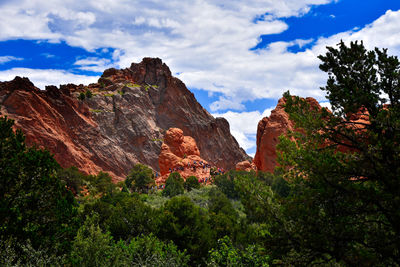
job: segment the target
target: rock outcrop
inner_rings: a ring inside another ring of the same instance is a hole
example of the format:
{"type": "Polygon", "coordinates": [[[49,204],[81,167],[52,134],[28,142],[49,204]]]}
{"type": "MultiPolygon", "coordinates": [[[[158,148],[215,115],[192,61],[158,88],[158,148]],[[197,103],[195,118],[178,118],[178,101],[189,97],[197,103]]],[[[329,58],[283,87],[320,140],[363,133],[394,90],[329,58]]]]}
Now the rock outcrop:
{"type": "Polygon", "coordinates": [[[180,173],[183,178],[185,179],[190,176],[195,176],[200,179],[209,178],[211,165],[200,156],[200,152],[194,139],[189,136],[185,136],[182,130],[178,128],[170,128],[166,133],[164,137],[164,142],[161,147],[161,152],[159,156],[159,164],[161,176],[157,181],[159,183],[164,183],[170,173],[175,171],[180,173]]]}
{"type": "Polygon", "coordinates": [[[254,163],[247,160],[245,161],[244,161],[237,163],[235,169],[238,171],[246,171],[248,172],[253,171],[257,171],[257,167],[254,163]]]}
{"type": "MultiPolygon", "coordinates": [[[[271,113],[270,117],[264,117],[258,124],[256,141],[257,143],[257,148],[255,156],[253,161],[256,166],[258,170],[270,172],[273,172],[275,167],[277,166],[277,162],[276,145],[278,144],[280,135],[287,133],[288,130],[293,131],[294,129],[294,123],[289,119],[289,115],[284,111],[285,98],[281,98],[278,102],[277,106],[271,113]]],[[[314,108],[321,109],[321,107],[317,101],[313,98],[309,97],[306,100],[310,106],[314,108]]]]}
{"type": "Polygon", "coordinates": [[[195,141],[204,160],[226,169],[233,169],[237,162],[250,159],[230,133],[228,122],[222,118],[214,118],[197,102],[194,96],[179,79],[172,76],[170,70],[160,59],[144,58],[140,64],[133,63],[127,70],[107,69],[97,83],[88,85],[62,85],[58,88],[50,85],[43,91],[38,89],[26,78],[17,77],[11,82],[0,82],[0,116],[6,115],[16,121],[16,127],[22,129],[26,136],[29,144],[35,143],[50,150],[54,154],[57,161],[64,167],[75,166],[87,173],[94,174],[101,170],[108,172],[117,180],[123,179],[135,163],[141,163],[151,166],[155,171],[159,171],[158,159],[160,154],[165,132],[170,128],[174,127],[182,129],[186,136],[191,136],[195,141]],[[92,92],[92,97],[79,100],[79,95],[88,91],[92,92]]]}

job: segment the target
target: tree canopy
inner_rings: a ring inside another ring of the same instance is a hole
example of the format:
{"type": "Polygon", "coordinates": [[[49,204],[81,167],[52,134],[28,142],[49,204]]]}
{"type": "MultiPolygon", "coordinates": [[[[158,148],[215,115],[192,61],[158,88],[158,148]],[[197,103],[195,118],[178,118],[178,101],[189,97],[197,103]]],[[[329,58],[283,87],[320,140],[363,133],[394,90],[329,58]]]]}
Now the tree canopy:
{"type": "Polygon", "coordinates": [[[304,99],[285,93],[286,103],[285,110],[301,131],[294,131],[287,137],[282,137],[279,146],[281,151],[280,162],[286,171],[285,177],[292,185],[292,194],[289,201],[283,206],[283,214],[287,216],[286,221],[296,222],[297,239],[307,240],[295,249],[301,254],[309,256],[308,260],[319,258],[326,260],[334,259],[351,265],[358,264],[400,264],[400,208],[400,118],[400,90],[399,86],[400,72],[400,64],[397,57],[389,56],[386,49],[367,51],[362,42],[351,42],[348,47],[343,41],[335,48],[330,46],[326,55],[318,56],[322,63],[319,67],[329,75],[327,85],[321,89],[327,92],[327,97],[332,105],[332,112],[311,107],[304,99]]]}

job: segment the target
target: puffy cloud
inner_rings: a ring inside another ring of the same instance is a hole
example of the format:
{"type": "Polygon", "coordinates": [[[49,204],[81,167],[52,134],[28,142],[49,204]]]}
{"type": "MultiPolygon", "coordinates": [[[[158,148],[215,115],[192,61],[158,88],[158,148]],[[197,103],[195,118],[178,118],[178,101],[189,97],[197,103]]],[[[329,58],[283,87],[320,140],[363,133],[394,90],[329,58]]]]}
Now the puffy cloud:
{"type": "Polygon", "coordinates": [[[326,38],[316,39],[312,47],[302,52],[292,53],[287,49],[295,45],[302,47],[314,41],[300,39],[287,42],[273,42],[265,49],[253,51],[249,49],[258,44],[260,35],[281,33],[289,27],[282,19],[291,16],[301,16],[309,11],[311,5],[318,5],[333,2],[329,0],[250,0],[245,2],[238,0],[222,1],[202,0],[184,1],[170,0],[138,1],[114,0],[66,1],[16,0],[2,2],[0,6],[2,10],[0,40],[21,38],[28,39],[46,39],[53,42],[64,40],[72,46],[79,46],[91,51],[100,48],[114,48],[112,62],[104,59],[78,59],[75,64],[79,70],[100,71],[110,66],[127,67],[133,61],[137,62],[146,56],[160,57],[170,66],[173,71],[181,73],[179,77],[190,87],[221,93],[221,97],[208,107],[214,112],[228,109],[245,110],[242,102],[262,98],[271,98],[278,99],[284,91],[291,90],[292,93],[324,100],[324,93],[318,88],[326,82],[326,75],[319,70],[317,56],[324,53],[326,45],[335,45],[341,39],[346,41],[363,39],[367,47],[389,47],[389,53],[400,55],[400,12],[390,11],[362,29],[355,29],[326,38]]]}
{"type": "Polygon", "coordinates": [[[40,69],[16,68],[6,70],[4,71],[0,71],[0,81],[7,81],[11,80],[15,78],[15,76],[27,77],[33,82],[35,86],[41,89],[44,89],[46,85],[57,85],[70,83],[83,84],[95,83],[98,79],[98,77],[94,76],[76,75],[62,70],[40,69]]]}
{"type": "MultiPolygon", "coordinates": [[[[176,0],[164,1],[159,0],[149,1],[142,0],[134,2],[123,0],[91,0],[87,1],[59,0],[52,1],[34,0],[17,0],[1,2],[2,15],[0,19],[0,40],[21,38],[26,39],[44,39],[54,42],[65,40],[69,45],[82,47],[90,51],[100,48],[110,47],[117,51],[113,58],[119,67],[128,67],[132,61],[139,61],[146,56],[160,57],[176,72],[182,72],[183,79],[189,87],[200,88],[208,91],[222,93],[223,97],[211,106],[213,110],[232,109],[243,109],[242,101],[271,97],[276,98],[282,95],[282,86],[292,86],[294,78],[304,80],[303,87],[315,85],[313,76],[309,77],[293,70],[300,67],[309,67],[310,63],[302,57],[296,61],[290,60],[290,54],[285,55],[287,44],[275,44],[265,51],[250,51],[259,41],[260,35],[281,33],[289,27],[281,18],[293,16],[300,16],[308,12],[310,5],[328,4],[332,0],[251,0],[247,1],[231,0],[218,1],[206,0],[180,1],[176,0]]],[[[101,67],[107,66],[108,62],[103,62],[84,64],[81,59],[76,62],[77,68],[94,71],[99,71],[101,67]]],[[[298,45],[302,45],[308,41],[296,40],[298,45]]]]}
{"type": "Polygon", "coordinates": [[[264,117],[269,116],[273,108],[265,109],[261,114],[259,111],[245,112],[237,112],[229,111],[225,113],[217,113],[211,114],[215,117],[223,117],[228,120],[230,125],[230,129],[232,134],[236,139],[242,148],[249,150],[256,147],[256,141],[257,126],[259,121],[264,117]]]}

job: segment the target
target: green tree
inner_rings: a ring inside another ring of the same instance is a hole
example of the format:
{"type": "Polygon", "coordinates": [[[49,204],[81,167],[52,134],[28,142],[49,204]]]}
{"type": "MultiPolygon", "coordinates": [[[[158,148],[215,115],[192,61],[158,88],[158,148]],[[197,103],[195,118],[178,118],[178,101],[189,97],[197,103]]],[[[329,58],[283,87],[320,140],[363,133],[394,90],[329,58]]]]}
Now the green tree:
{"type": "Polygon", "coordinates": [[[214,177],[214,184],[228,197],[232,199],[236,199],[240,198],[238,193],[235,189],[235,179],[238,174],[242,173],[246,173],[247,172],[242,172],[232,170],[224,174],[218,175],[214,177]]]}
{"type": "Polygon", "coordinates": [[[160,240],[152,234],[148,235],[143,235],[132,239],[128,245],[123,241],[116,244],[124,251],[125,257],[125,266],[152,266],[156,267],[161,266],[169,267],[182,266],[188,266],[189,256],[184,252],[179,251],[176,245],[174,245],[172,241],[164,242],[160,240]]]}
{"type": "Polygon", "coordinates": [[[112,237],[109,232],[103,232],[98,224],[98,216],[94,215],[90,217],[87,217],[84,223],[80,228],[73,242],[71,256],[71,260],[74,266],[79,266],[112,266],[113,246],[113,242],[112,237]]]}
{"type": "Polygon", "coordinates": [[[83,101],[86,97],[85,93],[81,92],[78,97],[79,100],[83,101]]]}
{"type": "Polygon", "coordinates": [[[90,90],[86,90],[85,94],[86,98],[90,99],[93,95],[93,94],[90,90]]]}
{"type": "Polygon", "coordinates": [[[180,174],[178,172],[175,172],[171,173],[166,181],[165,187],[162,193],[164,197],[165,196],[172,197],[184,193],[184,181],[180,174]]]}
{"type": "Polygon", "coordinates": [[[96,175],[90,175],[86,177],[87,181],[87,186],[90,193],[90,197],[94,198],[92,197],[104,196],[108,194],[113,194],[119,191],[116,184],[113,183],[112,180],[111,176],[107,173],[101,171],[96,175]]]}
{"type": "Polygon", "coordinates": [[[136,164],[130,172],[125,181],[126,187],[135,192],[143,193],[147,192],[149,188],[155,185],[154,176],[152,169],[145,165],[140,164],[136,164]]]}
{"type": "Polygon", "coordinates": [[[198,178],[194,176],[189,176],[186,180],[184,184],[184,188],[188,191],[191,191],[193,189],[199,189],[200,187],[200,183],[198,182],[198,178]]]}
{"type": "Polygon", "coordinates": [[[159,230],[159,236],[164,240],[171,240],[177,245],[180,250],[187,250],[191,257],[191,261],[192,265],[198,264],[202,262],[202,259],[206,257],[209,250],[213,245],[214,241],[214,232],[212,231],[208,222],[209,220],[206,212],[197,206],[186,196],[177,196],[170,199],[161,209],[161,222],[159,230]]]}
{"type": "Polygon", "coordinates": [[[216,233],[217,239],[226,236],[233,238],[235,237],[238,230],[238,215],[231,202],[219,189],[213,188],[209,193],[210,197],[208,206],[210,219],[210,224],[212,228],[216,233]]]}
{"type": "Polygon", "coordinates": [[[235,247],[229,237],[226,236],[218,240],[218,247],[214,249],[210,250],[209,257],[207,264],[209,266],[259,266],[269,266],[269,256],[265,254],[265,250],[257,245],[249,246],[243,249],[239,249],[235,247]]]}
{"type": "Polygon", "coordinates": [[[19,129],[15,133],[12,128],[14,122],[6,117],[0,117],[0,240],[15,238],[17,242],[23,243],[29,239],[34,250],[42,246],[56,249],[68,247],[69,241],[74,236],[74,218],[76,214],[75,201],[72,194],[56,175],[56,170],[60,167],[49,152],[32,147],[28,148],[25,144],[25,137],[19,129]]]}
{"type": "Polygon", "coordinates": [[[144,234],[148,234],[156,230],[159,224],[159,217],[157,212],[137,198],[130,195],[127,195],[118,201],[113,207],[110,215],[104,222],[104,227],[110,231],[113,237],[117,240],[121,239],[128,240],[134,237],[144,234]]]}
{"type": "Polygon", "coordinates": [[[69,168],[63,169],[65,168],[61,168],[57,171],[57,175],[66,185],[74,194],[78,194],[80,191],[82,186],[83,186],[86,179],[86,175],[85,175],[78,170],[78,168],[74,167],[74,166],[69,168]]]}
{"type": "Polygon", "coordinates": [[[297,126],[304,130],[291,133],[289,137],[282,137],[279,148],[282,152],[280,162],[288,172],[285,177],[291,183],[292,193],[282,209],[287,222],[283,225],[290,234],[295,251],[302,257],[302,264],[309,264],[313,261],[329,261],[334,260],[351,265],[387,265],[400,264],[400,186],[400,87],[400,64],[397,57],[387,55],[387,49],[367,51],[362,43],[352,42],[347,47],[342,41],[337,48],[329,47],[327,54],[319,57],[322,63],[319,67],[329,75],[327,85],[323,88],[332,106],[332,113],[314,108],[304,100],[285,93],[286,104],[285,109],[297,126]]]}

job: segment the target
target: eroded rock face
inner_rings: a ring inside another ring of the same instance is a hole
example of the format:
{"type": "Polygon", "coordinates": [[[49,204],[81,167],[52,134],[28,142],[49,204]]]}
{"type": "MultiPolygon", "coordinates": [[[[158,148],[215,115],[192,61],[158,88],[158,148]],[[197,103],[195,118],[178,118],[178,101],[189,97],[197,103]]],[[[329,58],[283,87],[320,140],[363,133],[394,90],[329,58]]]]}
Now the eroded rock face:
{"type": "Polygon", "coordinates": [[[124,179],[134,164],[139,163],[151,166],[154,170],[159,171],[158,159],[166,130],[175,127],[182,129],[186,136],[190,136],[195,140],[204,160],[227,169],[235,168],[235,163],[249,158],[230,133],[228,122],[222,118],[214,118],[197,102],[194,96],[179,79],[172,76],[168,67],[160,59],[146,58],[140,64],[133,63],[129,68],[120,70],[109,69],[104,72],[98,83],[87,86],[69,84],[58,87],[50,86],[43,91],[36,88],[28,79],[16,77],[12,82],[0,82],[0,114],[16,120],[16,127],[22,129],[26,136],[29,144],[35,143],[50,150],[63,167],[76,166],[86,173],[94,174],[101,170],[108,172],[117,180],[124,179]],[[93,93],[93,97],[82,100],[78,99],[79,94],[88,90],[93,93]]]}
{"type": "MultiPolygon", "coordinates": [[[[275,167],[277,166],[276,156],[276,145],[278,144],[280,135],[287,133],[288,130],[293,131],[294,129],[294,123],[289,119],[289,115],[284,111],[285,98],[281,98],[278,102],[276,108],[272,111],[270,116],[264,118],[258,123],[257,134],[257,148],[255,156],[253,161],[256,166],[258,170],[270,172],[273,172],[275,167]]],[[[314,98],[308,97],[306,100],[310,106],[314,108],[321,109],[321,107],[318,102],[314,98]]]]}
{"type": "Polygon", "coordinates": [[[161,177],[156,181],[159,183],[164,183],[170,173],[175,171],[180,173],[183,178],[185,179],[190,176],[195,176],[200,179],[204,179],[210,177],[210,164],[200,156],[200,152],[194,139],[189,136],[185,136],[182,130],[178,128],[171,128],[165,133],[164,142],[161,147],[161,152],[159,156],[159,164],[161,177]]]}
{"type": "Polygon", "coordinates": [[[257,168],[255,164],[254,163],[247,160],[245,161],[244,161],[237,163],[235,169],[238,171],[246,171],[248,172],[253,171],[257,171],[257,168]]]}

